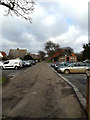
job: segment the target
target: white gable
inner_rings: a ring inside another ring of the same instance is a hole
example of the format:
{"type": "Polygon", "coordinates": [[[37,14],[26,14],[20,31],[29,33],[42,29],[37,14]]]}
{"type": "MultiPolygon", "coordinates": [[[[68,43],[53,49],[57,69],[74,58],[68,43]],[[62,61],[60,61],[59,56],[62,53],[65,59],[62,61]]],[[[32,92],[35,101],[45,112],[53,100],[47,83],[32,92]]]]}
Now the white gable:
{"type": "Polygon", "coordinates": [[[0,53],[0,57],[3,57],[2,53],[0,53]]]}

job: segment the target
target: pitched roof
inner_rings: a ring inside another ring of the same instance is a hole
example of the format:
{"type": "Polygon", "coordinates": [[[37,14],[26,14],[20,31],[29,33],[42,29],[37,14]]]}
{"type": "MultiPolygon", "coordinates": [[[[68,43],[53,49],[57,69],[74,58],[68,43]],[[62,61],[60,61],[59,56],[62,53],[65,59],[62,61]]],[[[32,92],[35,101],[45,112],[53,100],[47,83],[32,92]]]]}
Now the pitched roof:
{"type": "Polygon", "coordinates": [[[27,49],[10,49],[10,51],[27,51],[27,49]]]}
{"type": "Polygon", "coordinates": [[[59,52],[55,52],[57,53],[53,55],[53,57],[57,57],[61,54],[59,52]]]}
{"type": "Polygon", "coordinates": [[[3,56],[7,56],[7,54],[5,52],[1,51],[0,52],[2,55],[3,56]]]}
{"type": "Polygon", "coordinates": [[[54,57],[58,57],[58,56],[66,54],[63,52],[67,49],[62,49],[58,51],[52,56],[54,57]]]}
{"type": "Polygon", "coordinates": [[[52,56],[55,57],[64,56],[66,54],[68,56],[75,56],[75,54],[73,53],[69,53],[69,51],[65,49],[62,49],[58,51],[52,56]]]}
{"type": "Polygon", "coordinates": [[[73,56],[75,56],[75,54],[73,53],[70,54],[73,56]]]}

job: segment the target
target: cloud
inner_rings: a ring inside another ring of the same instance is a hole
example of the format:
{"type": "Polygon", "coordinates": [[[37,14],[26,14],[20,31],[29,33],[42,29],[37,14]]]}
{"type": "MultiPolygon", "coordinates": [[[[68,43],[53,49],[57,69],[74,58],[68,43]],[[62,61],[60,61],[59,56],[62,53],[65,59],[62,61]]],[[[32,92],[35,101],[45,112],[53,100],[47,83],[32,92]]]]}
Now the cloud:
{"type": "Polygon", "coordinates": [[[88,42],[87,37],[88,39],[88,0],[82,0],[84,1],[78,0],[54,0],[50,1],[52,0],[45,1],[47,0],[41,1],[41,0],[38,2],[37,0],[37,3],[35,7],[35,10],[31,16],[33,20],[33,24],[31,24],[23,19],[13,16],[14,17],[8,16],[6,17],[2,15],[4,8],[0,12],[0,17],[1,21],[0,22],[0,26],[2,26],[2,30],[0,30],[0,34],[2,37],[2,43],[3,41],[2,47],[5,52],[9,51],[9,49],[14,48],[18,48],[16,47],[23,48],[27,48],[29,52],[36,53],[40,50],[42,50],[44,49],[44,45],[46,41],[50,40],[54,42],[59,44],[62,48],[63,47],[69,46],[75,49],[73,50],[76,52],[78,52],[82,50],[82,44],[88,42]]]}
{"type": "Polygon", "coordinates": [[[54,37],[49,38],[48,42],[49,41],[53,41],[51,42],[57,43],[62,47],[70,46],[71,47],[74,49],[74,52],[78,52],[82,50],[83,50],[82,47],[83,44],[88,42],[88,37],[86,35],[82,35],[81,32],[81,31],[78,27],[72,26],[71,25],[68,29],[68,31],[63,34],[60,35],[54,38],[54,37]]]}

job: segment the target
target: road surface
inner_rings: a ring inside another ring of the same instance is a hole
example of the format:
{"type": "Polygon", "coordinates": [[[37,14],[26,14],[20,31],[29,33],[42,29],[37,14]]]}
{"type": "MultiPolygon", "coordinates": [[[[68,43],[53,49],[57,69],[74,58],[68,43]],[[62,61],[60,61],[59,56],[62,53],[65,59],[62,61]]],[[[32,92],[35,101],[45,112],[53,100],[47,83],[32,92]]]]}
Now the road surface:
{"type": "MultiPolygon", "coordinates": [[[[0,70],[1,73],[2,71],[2,76],[8,79],[9,81],[9,79],[14,77],[20,74],[21,74],[26,70],[30,68],[31,67],[24,67],[26,68],[17,69],[19,70],[11,69],[0,70]]],[[[32,65],[32,67],[33,67],[33,66],[32,65]]]]}
{"type": "Polygon", "coordinates": [[[85,98],[86,98],[86,94],[87,90],[86,92],[87,88],[87,78],[86,74],[68,74],[70,75],[60,74],[71,82],[76,86],[83,96],[85,98]]]}

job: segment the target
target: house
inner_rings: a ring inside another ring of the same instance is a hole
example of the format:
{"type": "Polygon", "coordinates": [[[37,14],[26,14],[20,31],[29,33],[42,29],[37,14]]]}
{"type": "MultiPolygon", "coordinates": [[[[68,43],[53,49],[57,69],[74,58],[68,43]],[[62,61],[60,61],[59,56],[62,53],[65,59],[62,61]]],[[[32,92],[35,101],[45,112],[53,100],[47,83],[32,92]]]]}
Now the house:
{"type": "Polygon", "coordinates": [[[28,53],[26,54],[31,56],[31,53],[30,52],[26,52],[28,53]]]}
{"type": "Polygon", "coordinates": [[[32,58],[35,59],[40,59],[40,56],[37,54],[31,54],[32,58]]]}
{"type": "Polygon", "coordinates": [[[7,54],[5,52],[1,51],[0,52],[0,58],[6,58],[7,56],[7,54]]]}
{"type": "Polygon", "coordinates": [[[72,62],[72,61],[76,62],[77,60],[77,56],[73,53],[72,53],[69,51],[65,49],[62,49],[58,51],[53,55],[53,58],[52,56],[53,61],[62,61],[60,62],[68,61],[72,62]]]}
{"type": "Polygon", "coordinates": [[[16,48],[18,49],[10,49],[9,53],[9,57],[10,59],[23,58],[26,54],[27,56],[27,49],[22,49],[16,48]]]}

